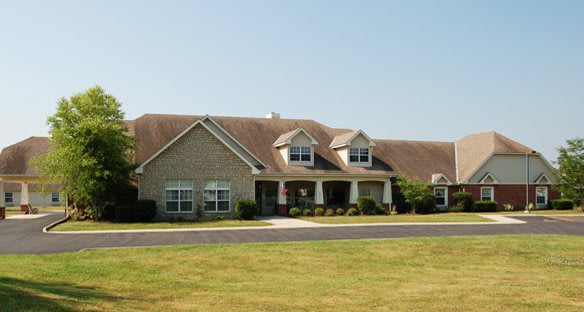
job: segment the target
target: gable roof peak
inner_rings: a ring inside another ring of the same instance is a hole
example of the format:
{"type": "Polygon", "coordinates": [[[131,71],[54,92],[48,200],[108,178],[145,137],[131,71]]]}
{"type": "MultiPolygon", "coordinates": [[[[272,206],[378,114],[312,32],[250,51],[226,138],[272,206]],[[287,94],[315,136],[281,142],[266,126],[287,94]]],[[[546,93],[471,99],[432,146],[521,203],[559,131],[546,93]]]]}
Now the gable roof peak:
{"type": "Polygon", "coordinates": [[[273,144],[274,147],[279,147],[284,145],[288,145],[292,144],[292,139],[298,135],[300,133],[302,133],[306,135],[311,141],[311,145],[318,145],[318,141],[312,136],[302,127],[300,127],[280,135],[273,144]]]}

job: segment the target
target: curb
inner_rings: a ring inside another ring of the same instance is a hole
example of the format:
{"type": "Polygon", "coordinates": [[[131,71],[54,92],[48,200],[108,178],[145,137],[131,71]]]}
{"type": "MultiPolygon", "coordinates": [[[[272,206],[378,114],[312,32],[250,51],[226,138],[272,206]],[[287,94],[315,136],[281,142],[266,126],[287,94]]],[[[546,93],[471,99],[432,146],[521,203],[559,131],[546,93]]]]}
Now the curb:
{"type": "Polygon", "coordinates": [[[42,232],[45,233],[49,233],[50,230],[58,225],[67,221],[68,219],[67,215],[66,217],[65,217],[50,224],[44,227],[42,232]]]}

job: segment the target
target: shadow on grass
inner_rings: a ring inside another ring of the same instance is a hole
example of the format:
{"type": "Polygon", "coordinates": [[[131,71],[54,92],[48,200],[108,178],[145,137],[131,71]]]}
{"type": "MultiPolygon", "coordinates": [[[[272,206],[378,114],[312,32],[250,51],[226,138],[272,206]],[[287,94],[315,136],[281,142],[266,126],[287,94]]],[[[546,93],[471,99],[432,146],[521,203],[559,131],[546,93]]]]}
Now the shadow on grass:
{"type": "MultiPolygon", "coordinates": [[[[79,311],[79,305],[90,305],[94,303],[106,301],[109,302],[120,300],[124,298],[110,295],[94,287],[85,287],[67,283],[42,282],[4,277],[0,277],[0,311],[79,311]]],[[[100,311],[99,307],[89,310],[100,311]]]]}

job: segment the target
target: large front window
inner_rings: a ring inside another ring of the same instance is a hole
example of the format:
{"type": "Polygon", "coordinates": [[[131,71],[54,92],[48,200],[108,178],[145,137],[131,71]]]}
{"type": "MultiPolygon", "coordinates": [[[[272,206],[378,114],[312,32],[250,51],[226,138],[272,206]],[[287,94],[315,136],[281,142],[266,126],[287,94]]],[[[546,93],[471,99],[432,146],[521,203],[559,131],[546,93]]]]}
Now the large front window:
{"type": "Polygon", "coordinates": [[[193,211],[193,182],[190,180],[167,180],[166,183],[166,211],[170,213],[184,213],[193,211]]]}
{"type": "Polygon", "coordinates": [[[443,187],[436,187],[434,190],[435,197],[436,201],[436,206],[443,207],[447,206],[447,188],[443,187]]]}
{"type": "Polygon", "coordinates": [[[365,163],[369,162],[369,148],[350,148],[349,151],[349,162],[358,163],[365,163]]]}
{"type": "Polygon", "coordinates": [[[547,208],[548,196],[548,191],[547,187],[537,187],[536,190],[536,208],[547,208]]]}
{"type": "Polygon", "coordinates": [[[204,194],[204,198],[205,202],[204,211],[209,212],[230,212],[230,180],[206,180],[205,183],[204,194]]]}
{"type": "Polygon", "coordinates": [[[312,157],[312,149],[311,147],[291,146],[290,149],[290,161],[295,161],[310,162],[312,157]]]}
{"type": "Polygon", "coordinates": [[[494,191],[493,187],[482,187],[481,190],[481,201],[493,201],[494,199],[494,191]]]}

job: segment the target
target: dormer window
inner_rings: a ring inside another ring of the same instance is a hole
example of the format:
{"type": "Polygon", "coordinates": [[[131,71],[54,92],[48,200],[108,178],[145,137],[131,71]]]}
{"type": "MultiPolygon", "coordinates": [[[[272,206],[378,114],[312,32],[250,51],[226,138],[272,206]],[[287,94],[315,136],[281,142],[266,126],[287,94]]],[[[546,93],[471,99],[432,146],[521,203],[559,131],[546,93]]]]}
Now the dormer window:
{"type": "Polygon", "coordinates": [[[369,158],[370,153],[369,152],[369,148],[350,148],[349,151],[349,162],[354,163],[367,163],[370,161],[369,158]]]}
{"type": "Polygon", "coordinates": [[[298,146],[291,146],[290,149],[290,161],[293,162],[310,162],[312,159],[312,147],[298,146]]]}

